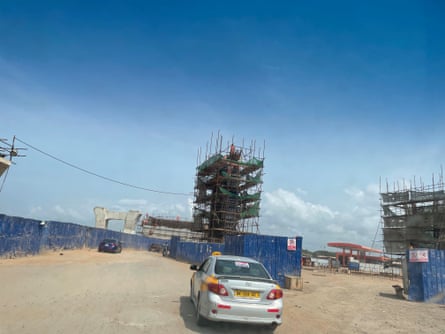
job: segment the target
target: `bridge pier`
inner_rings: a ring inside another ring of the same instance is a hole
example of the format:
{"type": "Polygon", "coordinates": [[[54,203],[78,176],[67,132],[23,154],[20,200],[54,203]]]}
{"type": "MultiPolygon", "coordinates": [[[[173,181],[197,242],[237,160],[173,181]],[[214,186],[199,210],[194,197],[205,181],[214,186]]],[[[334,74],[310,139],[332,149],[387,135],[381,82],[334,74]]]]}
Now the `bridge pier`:
{"type": "Polygon", "coordinates": [[[108,224],[109,220],[124,220],[124,233],[134,234],[136,229],[136,225],[142,214],[138,211],[134,210],[126,211],[128,212],[123,212],[111,211],[105,208],[101,207],[95,207],[94,210],[96,222],[96,227],[99,228],[108,229],[108,224]]]}

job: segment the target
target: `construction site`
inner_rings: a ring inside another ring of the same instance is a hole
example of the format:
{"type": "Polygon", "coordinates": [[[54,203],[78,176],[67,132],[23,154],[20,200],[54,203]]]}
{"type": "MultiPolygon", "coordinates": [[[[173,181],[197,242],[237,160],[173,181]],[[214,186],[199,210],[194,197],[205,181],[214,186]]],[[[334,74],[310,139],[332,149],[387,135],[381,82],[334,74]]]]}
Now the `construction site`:
{"type": "Polygon", "coordinates": [[[404,255],[407,249],[418,248],[422,248],[437,249],[441,250],[445,249],[445,193],[442,172],[438,181],[435,181],[433,176],[431,184],[425,186],[421,180],[420,185],[416,185],[415,180],[408,185],[403,181],[401,186],[399,183],[393,185],[393,189],[391,192],[387,183],[386,187],[386,192],[381,192],[381,212],[384,248],[387,254],[398,255],[404,255]]]}
{"type": "Polygon", "coordinates": [[[233,141],[223,144],[223,137],[218,134],[213,146],[211,141],[207,148],[202,163],[200,152],[198,156],[198,164],[196,174],[194,193],[194,219],[193,230],[202,233],[207,240],[222,241],[225,235],[233,235],[251,233],[259,233],[259,216],[262,185],[264,154],[264,147],[257,150],[254,141],[247,148],[243,145],[237,147],[233,141]]]}
{"type": "Polygon", "coordinates": [[[254,140],[248,145],[236,145],[233,139],[223,144],[223,137],[219,134],[208,142],[204,153],[201,148],[198,152],[194,192],[193,221],[181,221],[177,219],[168,219],[157,217],[145,216],[142,222],[142,233],[151,237],[168,238],[175,235],[185,240],[191,240],[215,242],[223,242],[225,235],[259,234],[259,218],[263,171],[264,155],[264,146],[258,149],[254,140]]]}
{"type": "Polygon", "coordinates": [[[141,222],[141,226],[140,233],[146,236],[154,238],[169,240],[172,236],[178,237],[182,240],[187,241],[200,241],[204,240],[204,234],[199,232],[193,231],[193,222],[179,219],[179,217],[174,218],[164,217],[154,217],[147,214],[142,218],[141,222]]]}

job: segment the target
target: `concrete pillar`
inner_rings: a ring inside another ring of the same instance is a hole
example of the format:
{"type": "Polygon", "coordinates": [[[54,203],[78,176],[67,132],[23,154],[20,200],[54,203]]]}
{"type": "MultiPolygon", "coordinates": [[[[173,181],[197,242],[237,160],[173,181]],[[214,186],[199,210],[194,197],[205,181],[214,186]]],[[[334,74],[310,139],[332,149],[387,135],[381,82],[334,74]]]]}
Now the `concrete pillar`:
{"type": "Polygon", "coordinates": [[[136,227],[136,225],[142,214],[138,211],[131,210],[126,213],[126,214],[124,226],[124,233],[135,233],[136,227]]]}
{"type": "Polygon", "coordinates": [[[101,207],[95,207],[94,209],[96,221],[96,227],[101,228],[108,229],[108,220],[124,220],[124,233],[135,233],[136,225],[142,214],[139,211],[131,210],[127,212],[120,212],[110,211],[105,208],[101,207]]]}
{"type": "Polygon", "coordinates": [[[95,207],[94,209],[96,224],[96,228],[100,228],[107,229],[108,227],[106,217],[106,209],[102,207],[95,207]]]}

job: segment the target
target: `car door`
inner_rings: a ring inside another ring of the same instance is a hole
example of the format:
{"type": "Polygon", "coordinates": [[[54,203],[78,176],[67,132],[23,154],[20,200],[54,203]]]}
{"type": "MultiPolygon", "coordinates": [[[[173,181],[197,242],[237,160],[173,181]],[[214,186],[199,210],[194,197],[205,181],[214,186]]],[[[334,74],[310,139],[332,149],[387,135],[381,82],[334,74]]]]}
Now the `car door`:
{"type": "Polygon", "coordinates": [[[199,267],[199,268],[195,273],[193,283],[193,293],[196,301],[201,288],[202,283],[204,282],[207,276],[207,272],[209,268],[211,263],[211,259],[207,258],[199,267]]]}

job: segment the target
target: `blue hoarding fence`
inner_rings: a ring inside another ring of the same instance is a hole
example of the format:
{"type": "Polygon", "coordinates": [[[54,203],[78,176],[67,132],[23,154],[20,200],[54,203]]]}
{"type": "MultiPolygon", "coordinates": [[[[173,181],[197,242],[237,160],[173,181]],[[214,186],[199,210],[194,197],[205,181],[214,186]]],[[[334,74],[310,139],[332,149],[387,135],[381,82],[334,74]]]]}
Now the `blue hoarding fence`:
{"type": "Polygon", "coordinates": [[[199,264],[214,251],[218,251],[224,254],[228,254],[251,257],[263,263],[273,277],[283,287],[285,283],[285,275],[301,276],[302,237],[285,237],[257,235],[227,236],[224,243],[213,243],[182,241],[177,237],[173,237],[169,240],[152,238],[139,235],[131,234],[68,223],[52,221],[43,222],[36,220],[0,215],[0,256],[6,257],[38,254],[42,251],[50,249],[54,250],[88,248],[96,248],[102,239],[111,238],[120,240],[125,248],[148,250],[152,244],[163,244],[168,243],[170,247],[170,257],[185,262],[199,264]]]}
{"type": "Polygon", "coordinates": [[[226,237],[225,244],[225,254],[229,254],[250,257],[262,262],[272,276],[281,286],[285,286],[285,276],[301,276],[302,244],[302,237],[289,237],[275,236],[259,235],[251,234],[253,235],[230,236],[226,237]]]}
{"type": "Polygon", "coordinates": [[[0,257],[11,257],[37,254],[45,250],[54,250],[88,248],[96,248],[102,239],[108,238],[121,240],[124,248],[148,250],[151,244],[156,243],[165,243],[170,241],[147,237],[139,235],[123,233],[104,229],[89,227],[71,223],[67,223],[52,221],[43,221],[18,217],[13,217],[0,214],[0,257]]]}
{"type": "Polygon", "coordinates": [[[5,215],[0,215],[0,256],[10,256],[33,255],[39,253],[40,249],[40,241],[42,233],[40,225],[40,221],[36,221],[31,219],[27,219],[7,216],[5,215]]]}
{"type": "Polygon", "coordinates": [[[431,302],[441,304],[445,304],[445,250],[425,249],[414,249],[407,251],[406,255],[408,260],[408,277],[409,281],[408,294],[408,299],[414,301],[431,302]]]}
{"type": "MultiPolygon", "coordinates": [[[[224,243],[209,243],[181,241],[178,237],[173,237],[169,240],[145,237],[141,235],[131,234],[68,223],[49,221],[43,222],[39,220],[8,216],[0,213],[0,257],[11,257],[27,255],[35,255],[45,250],[54,250],[88,248],[96,248],[101,240],[108,238],[112,238],[120,240],[125,248],[148,250],[152,244],[163,244],[168,243],[170,247],[170,257],[180,261],[199,264],[214,251],[219,251],[224,254],[228,254],[251,257],[263,263],[273,277],[282,287],[285,283],[285,276],[301,276],[302,242],[302,237],[287,237],[256,235],[227,236],[224,243]]],[[[408,291],[408,300],[445,304],[445,250],[421,249],[407,250],[409,284],[408,291]]]]}
{"type": "Polygon", "coordinates": [[[272,276],[281,286],[285,286],[285,275],[301,276],[302,241],[302,237],[295,237],[291,238],[285,237],[259,235],[251,234],[253,235],[227,236],[223,244],[205,242],[201,243],[182,241],[177,237],[172,237],[170,256],[177,260],[190,263],[199,264],[214,251],[218,251],[224,254],[250,257],[262,262],[272,276]]]}
{"type": "Polygon", "coordinates": [[[224,244],[218,243],[197,242],[183,241],[180,240],[179,237],[173,237],[171,241],[171,245],[170,256],[176,260],[190,263],[199,264],[204,261],[204,259],[211,255],[213,252],[218,251],[224,254],[224,244]]]}

